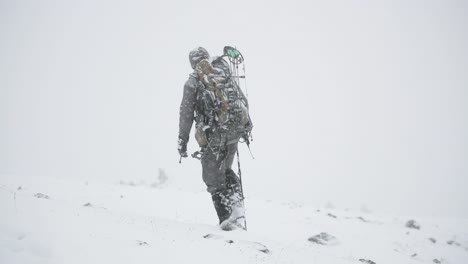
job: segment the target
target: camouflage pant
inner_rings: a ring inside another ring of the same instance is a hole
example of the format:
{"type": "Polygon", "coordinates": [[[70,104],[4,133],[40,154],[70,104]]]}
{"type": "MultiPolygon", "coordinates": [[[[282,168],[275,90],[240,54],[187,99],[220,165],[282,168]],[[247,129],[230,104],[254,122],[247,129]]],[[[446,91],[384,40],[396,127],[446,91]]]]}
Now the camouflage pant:
{"type": "Polygon", "coordinates": [[[231,225],[236,223],[244,215],[243,202],[243,196],[239,178],[231,168],[233,163],[234,157],[237,151],[238,142],[224,146],[226,147],[217,153],[210,149],[207,149],[203,156],[201,161],[203,170],[203,179],[207,187],[207,191],[211,193],[212,198],[219,220],[220,225],[227,225],[221,228],[228,230],[231,225]]]}
{"type": "Polygon", "coordinates": [[[224,150],[219,153],[213,153],[212,149],[207,149],[204,154],[201,160],[203,173],[202,171],[203,180],[207,187],[207,191],[212,194],[225,191],[225,190],[239,185],[239,180],[231,168],[233,163],[234,157],[237,151],[237,147],[238,143],[234,143],[232,144],[226,145],[224,150]]]}

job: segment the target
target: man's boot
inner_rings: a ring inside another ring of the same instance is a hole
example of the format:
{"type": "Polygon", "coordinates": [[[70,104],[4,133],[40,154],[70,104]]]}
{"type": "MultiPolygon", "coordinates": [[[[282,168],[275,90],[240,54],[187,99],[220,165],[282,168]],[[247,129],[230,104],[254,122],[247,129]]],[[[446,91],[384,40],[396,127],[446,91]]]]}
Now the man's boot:
{"type": "Polygon", "coordinates": [[[228,219],[231,213],[231,209],[223,192],[217,192],[213,194],[212,195],[212,200],[219,219],[220,224],[227,219],[228,219]]]}
{"type": "Polygon", "coordinates": [[[232,192],[232,188],[229,192],[228,198],[227,200],[229,204],[230,214],[227,219],[226,219],[220,223],[220,228],[226,231],[230,231],[236,229],[245,229],[244,225],[245,221],[245,210],[243,206],[243,202],[239,194],[234,192],[232,192]]]}
{"type": "Polygon", "coordinates": [[[245,213],[243,197],[242,193],[239,179],[232,169],[226,169],[226,176],[227,190],[224,192],[226,200],[226,203],[229,207],[230,214],[228,218],[221,222],[220,224],[220,228],[227,231],[240,228],[245,229],[245,213]]]}

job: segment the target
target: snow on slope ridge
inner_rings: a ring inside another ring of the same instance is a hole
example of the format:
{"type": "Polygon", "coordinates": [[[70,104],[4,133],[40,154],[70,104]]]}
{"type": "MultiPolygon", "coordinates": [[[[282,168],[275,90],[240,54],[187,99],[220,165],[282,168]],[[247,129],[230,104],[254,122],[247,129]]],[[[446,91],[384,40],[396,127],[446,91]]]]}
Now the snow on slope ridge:
{"type": "Polygon", "coordinates": [[[410,263],[468,263],[468,221],[464,219],[416,219],[416,223],[422,227],[418,230],[404,226],[410,218],[388,217],[326,209],[319,209],[294,203],[279,203],[254,199],[246,199],[249,232],[223,232],[215,227],[216,217],[210,203],[210,196],[204,192],[197,193],[174,190],[149,188],[144,185],[134,186],[101,182],[84,183],[50,178],[34,179],[21,179],[3,176],[0,185],[0,263],[209,263],[410,263]],[[251,243],[261,243],[270,250],[266,254],[251,243]],[[217,239],[203,238],[208,234],[214,234],[217,239]]]}

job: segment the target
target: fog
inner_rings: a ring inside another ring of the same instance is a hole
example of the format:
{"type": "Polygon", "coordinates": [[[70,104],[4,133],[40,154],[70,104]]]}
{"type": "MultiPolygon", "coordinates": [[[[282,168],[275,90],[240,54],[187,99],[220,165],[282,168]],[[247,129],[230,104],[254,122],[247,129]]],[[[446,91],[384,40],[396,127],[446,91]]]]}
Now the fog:
{"type": "MultiPolygon", "coordinates": [[[[3,1],[0,8],[0,177],[55,177],[85,180],[139,180],[157,177],[158,168],[163,168],[177,188],[202,191],[201,166],[196,159],[184,159],[180,165],[176,147],[179,109],[184,84],[191,70],[188,60],[188,51],[202,45],[213,55],[221,55],[224,45],[236,46],[245,56],[246,84],[254,125],[252,146],[253,160],[244,144],[239,147],[246,197],[307,203],[320,207],[332,203],[336,208],[367,209],[380,213],[468,217],[468,199],[466,195],[468,172],[468,76],[465,72],[468,68],[468,4],[464,1],[166,1],[3,1]]],[[[198,150],[193,135],[188,152],[198,150]]]]}

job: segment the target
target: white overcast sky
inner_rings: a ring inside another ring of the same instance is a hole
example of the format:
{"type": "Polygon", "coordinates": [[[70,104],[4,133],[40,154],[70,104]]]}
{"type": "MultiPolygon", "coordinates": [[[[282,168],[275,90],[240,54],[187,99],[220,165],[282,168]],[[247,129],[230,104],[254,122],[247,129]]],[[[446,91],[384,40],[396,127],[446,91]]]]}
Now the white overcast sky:
{"type": "MultiPolygon", "coordinates": [[[[178,129],[178,112],[184,83],[191,70],[188,61],[188,51],[199,45],[207,48],[212,55],[220,55],[225,45],[237,46],[246,58],[247,86],[254,125],[252,149],[256,159],[252,161],[245,146],[241,146],[244,187],[248,197],[301,201],[324,207],[328,200],[338,208],[359,208],[363,205],[378,212],[468,217],[468,199],[466,193],[468,182],[468,51],[468,1],[129,1],[12,1],[0,0],[0,171],[1,177],[48,176],[79,179],[131,180],[152,179],[162,167],[182,189],[204,190],[200,165],[194,160],[186,160],[179,166],[176,145],[178,129]]],[[[196,151],[193,137],[189,151],[196,151]]]]}

